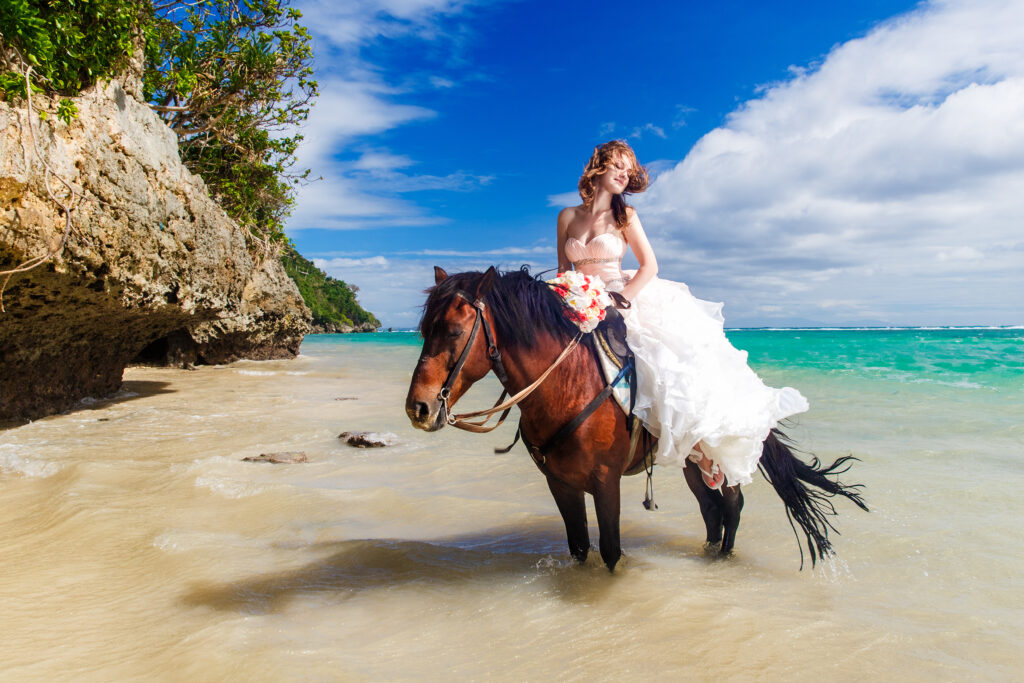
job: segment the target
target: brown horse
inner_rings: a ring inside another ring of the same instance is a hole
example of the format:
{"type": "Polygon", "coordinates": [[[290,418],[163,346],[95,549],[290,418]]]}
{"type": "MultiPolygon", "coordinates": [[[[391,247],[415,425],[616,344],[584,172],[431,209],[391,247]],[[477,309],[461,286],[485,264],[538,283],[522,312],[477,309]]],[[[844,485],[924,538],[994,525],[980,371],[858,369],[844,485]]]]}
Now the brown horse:
{"type": "MultiPolygon", "coordinates": [[[[552,365],[580,331],[566,316],[561,298],[525,269],[500,274],[492,267],[484,273],[472,272],[451,275],[435,267],[436,285],[429,292],[420,328],[424,343],[407,395],[406,412],[415,427],[434,432],[452,421],[451,408],[472,385],[493,370],[507,391],[515,394],[537,381],[552,365]]],[[[565,523],[570,553],[583,563],[590,548],[584,493],[593,495],[599,528],[600,554],[611,571],[621,556],[619,530],[621,476],[641,463],[630,461],[630,436],[624,414],[612,401],[605,401],[571,433],[540,454],[531,444],[545,444],[586,407],[605,386],[598,362],[588,345],[580,344],[518,405],[521,412],[520,431],[550,489],[565,523]]],[[[796,458],[777,429],[767,438],[759,465],[785,504],[791,525],[795,522],[804,533],[812,562],[833,550],[827,534],[833,527],[828,517],[836,514],[829,498],[840,494],[867,511],[855,485],[843,485],[825,476],[846,472],[847,456],[825,468],[815,457],[810,465],[796,458]]],[[[687,463],[683,476],[697,499],[706,525],[708,544],[726,554],[732,550],[744,500],[739,486],[725,486],[714,492],[705,486],[695,463],[687,463]]]]}

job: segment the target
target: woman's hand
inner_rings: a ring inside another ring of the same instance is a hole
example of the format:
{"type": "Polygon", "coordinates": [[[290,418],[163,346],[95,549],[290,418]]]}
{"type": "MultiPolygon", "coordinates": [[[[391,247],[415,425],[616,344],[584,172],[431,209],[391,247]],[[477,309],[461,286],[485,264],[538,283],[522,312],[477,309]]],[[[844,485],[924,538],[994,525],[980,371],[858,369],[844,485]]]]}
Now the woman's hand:
{"type": "Polygon", "coordinates": [[[618,309],[628,309],[632,306],[630,300],[618,292],[612,291],[608,293],[613,302],[613,305],[618,309]]]}

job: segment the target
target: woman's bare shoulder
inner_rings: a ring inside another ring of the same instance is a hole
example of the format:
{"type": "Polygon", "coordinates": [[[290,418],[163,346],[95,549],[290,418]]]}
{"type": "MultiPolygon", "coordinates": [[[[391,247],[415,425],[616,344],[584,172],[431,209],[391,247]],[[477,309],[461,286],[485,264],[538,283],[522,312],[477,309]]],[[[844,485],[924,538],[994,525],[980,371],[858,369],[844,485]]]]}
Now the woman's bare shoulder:
{"type": "Polygon", "coordinates": [[[577,216],[579,211],[582,207],[582,205],[573,206],[564,208],[559,212],[558,219],[558,223],[561,225],[567,225],[573,221],[577,216]]]}
{"type": "Polygon", "coordinates": [[[632,206],[627,206],[627,224],[633,226],[640,226],[639,212],[632,206]]]}

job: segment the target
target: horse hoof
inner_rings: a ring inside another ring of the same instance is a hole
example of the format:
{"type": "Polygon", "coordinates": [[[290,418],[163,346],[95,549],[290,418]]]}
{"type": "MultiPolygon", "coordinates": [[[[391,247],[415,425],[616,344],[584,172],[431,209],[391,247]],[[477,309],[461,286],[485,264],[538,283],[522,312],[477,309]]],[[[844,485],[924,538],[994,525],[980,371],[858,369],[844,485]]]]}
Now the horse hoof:
{"type": "Polygon", "coordinates": [[[721,552],[721,542],[707,542],[706,540],[702,547],[705,556],[714,558],[718,556],[721,552]]]}

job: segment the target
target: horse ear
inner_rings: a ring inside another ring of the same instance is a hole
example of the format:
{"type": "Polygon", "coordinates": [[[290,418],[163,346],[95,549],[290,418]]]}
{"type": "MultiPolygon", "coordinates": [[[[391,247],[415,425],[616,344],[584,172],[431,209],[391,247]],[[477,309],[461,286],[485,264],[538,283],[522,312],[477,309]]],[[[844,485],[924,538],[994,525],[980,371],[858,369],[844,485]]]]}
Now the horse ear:
{"type": "Polygon", "coordinates": [[[449,277],[445,270],[440,267],[436,266],[434,268],[435,281],[435,285],[440,285],[443,281],[449,277]]]}
{"type": "Polygon", "coordinates": [[[475,297],[479,299],[483,298],[491,289],[498,275],[496,268],[492,265],[484,274],[479,283],[476,290],[475,297]]]}

